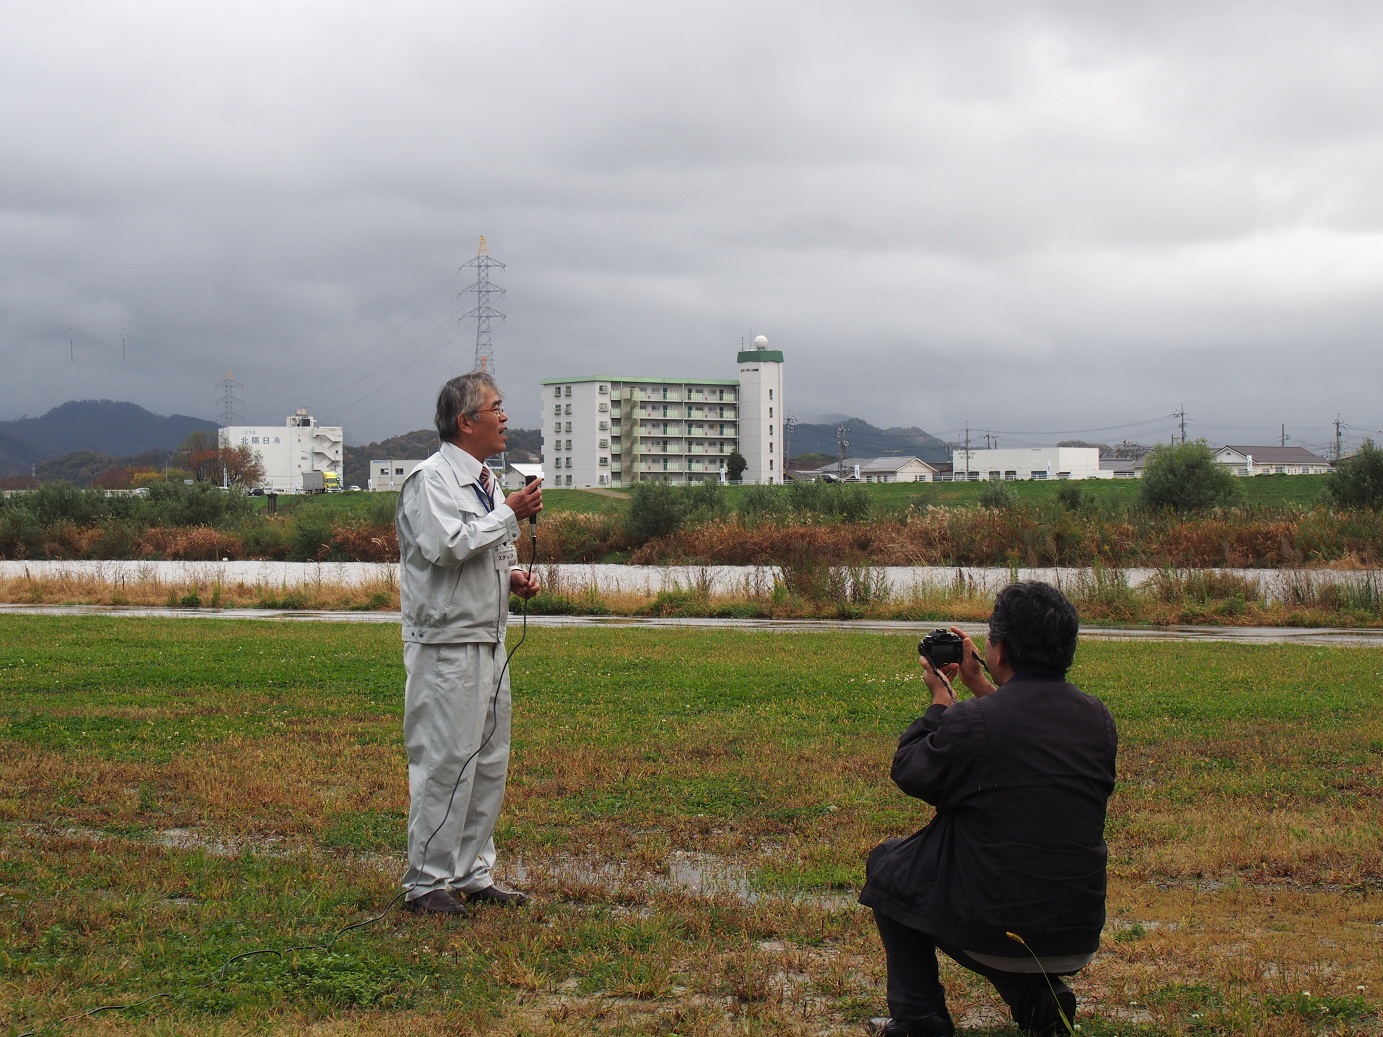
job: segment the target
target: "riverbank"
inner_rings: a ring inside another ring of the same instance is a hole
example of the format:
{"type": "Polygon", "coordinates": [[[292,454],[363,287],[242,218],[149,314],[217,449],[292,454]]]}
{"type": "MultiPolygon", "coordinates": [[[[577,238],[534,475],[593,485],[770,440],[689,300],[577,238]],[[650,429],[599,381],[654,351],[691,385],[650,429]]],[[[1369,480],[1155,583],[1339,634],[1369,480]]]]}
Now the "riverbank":
{"type": "MultiPolygon", "coordinates": [[[[743,619],[868,619],[905,622],[982,620],[996,589],[1013,579],[1039,579],[1059,585],[1074,599],[1088,623],[1366,628],[1383,626],[1383,569],[1155,569],[850,566],[654,566],[555,564],[535,567],[545,591],[529,605],[533,615],[668,616],[743,619]]],[[[0,603],[59,605],[102,605],[136,607],[389,612],[399,609],[397,567],[393,563],[244,561],[0,561],[0,603]]]]}

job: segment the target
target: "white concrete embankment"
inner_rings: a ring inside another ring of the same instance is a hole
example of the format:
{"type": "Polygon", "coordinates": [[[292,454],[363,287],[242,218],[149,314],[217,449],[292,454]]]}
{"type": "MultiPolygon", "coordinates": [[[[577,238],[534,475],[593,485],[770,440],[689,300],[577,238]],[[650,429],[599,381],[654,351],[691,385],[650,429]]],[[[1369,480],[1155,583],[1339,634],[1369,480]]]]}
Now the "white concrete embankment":
{"type": "MultiPolygon", "coordinates": [[[[240,561],[0,561],[0,579],[91,579],[118,586],[145,582],[177,587],[241,584],[275,590],[318,585],[355,586],[397,582],[397,566],[391,563],[240,561]]],[[[538,574],[549,589],[572,594],[591,587],[599,592],[655,595],[661,592],[694,589],[720,595],[767,594],[781,574],[774,566],[645,566],[586,564],[538,565],[538,574]]],[[[964,567],[880,567],[853,571],[855,578],[867,579],[893,597],[906,597],[926,591],[963,586],[980,593],[996,590],[1016,574],[1008,568],[964,567]]],[[[1375,591],[1383,592],[1383,570],[1267,569],[1211,569],[1255,583],[1264,599],[1276,600],[1294,588],[1371,584],[1375,591]]],[[[1132,587],[1157,579],[1162,570],[1143,568],[1097,572],[1086,568],[1018,568],[1018,579],[1038,579],[1072,588],[1097,579],[1123,579],[1132,587]]]]}

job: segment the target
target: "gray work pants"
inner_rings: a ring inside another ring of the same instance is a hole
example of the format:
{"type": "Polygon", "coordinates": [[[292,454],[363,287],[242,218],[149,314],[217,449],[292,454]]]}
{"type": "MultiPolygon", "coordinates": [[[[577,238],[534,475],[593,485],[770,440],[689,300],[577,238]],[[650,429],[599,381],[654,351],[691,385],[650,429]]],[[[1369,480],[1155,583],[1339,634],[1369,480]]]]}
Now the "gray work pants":
{"type": "Polygon", "coordinates": [[[493,837],[505,790],[510,742],[511,702],[504,643],[427,644],[404,642],[406,673],[404,735],[409,763],[410,809],[408,828],[408,869],[402,881],[410,901],[448,885],[469,893],[489,886],[496,855],[493,837]]]}

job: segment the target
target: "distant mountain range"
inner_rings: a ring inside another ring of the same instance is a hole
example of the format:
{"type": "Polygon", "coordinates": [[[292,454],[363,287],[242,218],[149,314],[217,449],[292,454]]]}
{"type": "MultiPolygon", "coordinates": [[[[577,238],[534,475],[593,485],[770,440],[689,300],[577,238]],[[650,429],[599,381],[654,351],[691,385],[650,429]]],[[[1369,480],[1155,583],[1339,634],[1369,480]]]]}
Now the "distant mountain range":
{"type": "Polygon", "coordinates": [[[836,422],[817,424],[800,423],[793,429],[788,445],[791,457],[799,457],[805,454],[824,454],[835,458],[839,452],[837,426],[845,426],[846,456],[869,457],[892,455],[915,456],[928,463],[951,460],[949,450],[943,441],[916,427],[880,429],[857,417],[849,417],[836,422]]]}
{"type": "MultiPolygon", "coordinates": [[[[159,416],[133,403],[102,400],[68,401],[37,418],[0,421],[0,476],[26,475],[46,462],[76,454],[85,454],[79,478],[85,481],[100,470],[100,457],[109,458],[111,465],[154,452],[176,450],[192,431],[216,431],[217,422],[183,415],[159,416]]],[[[839,422],[796,425],[788,444],[793,458],[810,453],[837,456],[837,424],[845,425],[849,456],[906,455],[930,462],[950,459],[944,442],[918,428],[879,428],[859,418],[845,418],[839,422]]],[[[344,446],[344,483],[366,486],[371,458],[422,458],[436,450],[436,431],[423,429],[360,446],[344,446]]],[[[541,431],[510,428],[510,458],[537,459],[541,450],[541,431]]],[[[39,478],[69,478],[68,470],[50,463],[39,478]]]]}
{"type": "Polygon", "coordinates": [[[0,422],[0,476],[29,473],[32,467],[51,459],[78,452],[89,452],[119,458],[142,454],[155,450],[175,450],[193,430],[215,431],[218,427],[216,422],[183,415],[159,416],[133,403],[105,400],[68,401],[39,417],[0,422]]]}

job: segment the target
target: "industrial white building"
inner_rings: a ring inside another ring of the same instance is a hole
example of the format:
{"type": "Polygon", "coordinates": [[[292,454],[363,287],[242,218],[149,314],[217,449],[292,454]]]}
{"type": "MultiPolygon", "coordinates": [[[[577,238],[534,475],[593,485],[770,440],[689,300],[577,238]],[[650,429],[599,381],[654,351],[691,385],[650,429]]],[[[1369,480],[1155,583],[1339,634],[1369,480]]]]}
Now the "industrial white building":
{"type": "Polygon", "coordinates": [[[973,449],[954,449],[952,456],[953,481],[1001,481],[1058,479],[1063,480],[1102,479],[1112,478],[1115,473],[1101,468],[1098,447],[1035,447],[1029,448],[973,449]]]}
{"type": "Polygon", "coordinates": [[[219,430],[220,442],[227,447],[247,446],[258,455],[264,470],[263,487],[271,492],[292,494],[303,492],[305,473],[334,473],[339,487],[343,471],[343,429],[339,426],[321,426],[303,409],[299,409],[280,426],[227,426],[219,430]]]}
{"type": "Polygon", "coordinates": [[[553,488],[627,487],[643,479],[682,484],[720,480],[730,454],[737,448],[748,464],[742,476],[743,483],[772,484],[782,482],[783,352],[767,349],[767,340],[759,335],[752,349],[738,352],[739,380],[714,380],[602,376],[543,379],[541,409],[545,486],[553,488]]]}
{"type": "Polygon", "coordinates": [[[416,467],[422,463],[422,459],[376,459],[370,461],[367,489],[371,491],[396,491],[402,488],[403,483],[416,467]]]}

